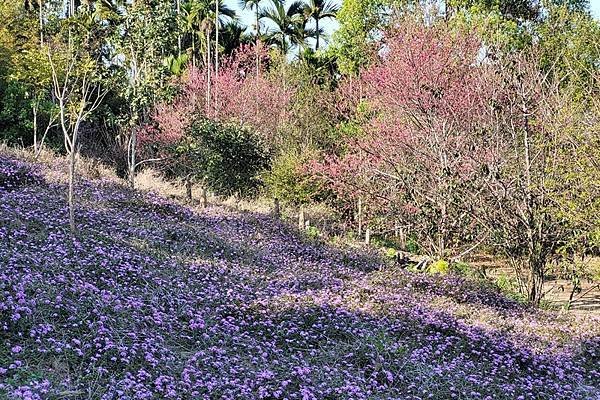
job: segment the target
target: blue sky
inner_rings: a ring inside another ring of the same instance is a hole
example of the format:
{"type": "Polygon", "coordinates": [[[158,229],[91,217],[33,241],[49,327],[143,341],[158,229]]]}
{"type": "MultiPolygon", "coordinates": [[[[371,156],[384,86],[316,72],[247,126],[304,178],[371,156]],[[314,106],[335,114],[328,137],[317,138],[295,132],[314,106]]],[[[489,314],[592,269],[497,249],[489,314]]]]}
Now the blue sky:
{"type": "MultiPolygon", "coordinates": [[[[239,0],[223,0],[226,4],[235,9],[240,17],[240,20],[244,25],[253,27],[255,24],[255,13],[248,10],[241,10],[239,4],[239,0]]],[[[338,23],[334,20],[330,19],[326,19],[321,21],[320,25],[324,30],[325,35],[324,36],[326,41],[330,37],[333,32],[337,29],[338,23]]],[[[263,0],[261,4],[261,8],[267,8],[271,6],[271,0],[263,0]]],[[[269,26],[268,21],[262,20],[261,23],[261,29],[264,31],[265,26],[269,26]]],[[[342,0],[332,0],[341,6],[342,0]]],[[[290,4],[291,0],[286,0],[286,3],[290,4]]]]}
{"type": "Polygon", "coordinates": [[[600,19],[600,0],[590,0],[590,7],[592,11],[592,13],[595,17],[596,19],[600,19]]]}
{"type": "MultiPolygon", "coordinates": [[[[225,0],[225,2],[233,8],[237,10],[241,21],[244,25],[253,26],[255,17],[253,13],[248,10],[240,10],[239,4],[238,0],[225,0]]],[[[322,26],[325,31],[325,36],[328,37],[337,29],[338,25],[336,21],[332,20],[322,21],[322,26]]],[[[600,0],[589,0],[590,7],[592,14],[596,19],[600,19],[600,0]]],[[[264,0],[262,7],[268,7],[271,0],[264,0]]],[[[262,21],[261,27],[262,26],[268,25],[266,21],[262,21]]],[[[341,4],[342,0],[334,0],[336,3],[341,4]]],[[[286,1],[290,3],[290,0],[286,1]]]]}

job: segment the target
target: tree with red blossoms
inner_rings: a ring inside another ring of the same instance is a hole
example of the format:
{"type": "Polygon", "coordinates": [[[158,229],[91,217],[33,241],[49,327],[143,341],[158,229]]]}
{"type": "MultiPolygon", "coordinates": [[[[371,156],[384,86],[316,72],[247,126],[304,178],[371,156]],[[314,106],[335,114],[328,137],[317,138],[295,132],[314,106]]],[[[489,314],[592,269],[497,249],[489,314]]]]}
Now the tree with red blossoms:
{"type": "MultiPolygon", "coordinates": [[[[193,122],[201,118],[221,123],[233,124],[253,132],[272,152],[277,146],[280,129],[285,122],[293,91],[287,90],[267,71],[270,59],[265,47],[259,44],[258,50],[251,46],[242,46],[228,58],[224,59],[217,73],[213,73],[210,77],[202,70],[191,66],[183,76],[179,88],[179,93],[172,102],[159,104],[155,107],[152,120],[153,124],[145,127],[140,135],[140,152],[147,152],[150,161],[164,160],[166,153],[172,153],[176,147],[178,156],[172,160],[180,165],[186,159],[182,154],[182,150],[191,143],[186,140],[193,122]],[[256,61],[257,53],[260,60],[261,69],[256,73],[256,61]]],[[[168,161],[164,167],[171,170],[186,171],[184,178],[189,195],[195,168],[170,165],[168,161]]]]}
{"type": "Polygon", "coordinates": [[[276,82],[275,77],[271,77],[266,69],[269,59],[265,48],[261,47],[257,50],[250,46],[243,46],[223,62],[217,74],[211,77],[211,97],[206,96],[208,83],[207,74],[198,68],[192,67],[186,73],[181,84],[181,93],[171,103],[157,105],[153,118],[158,130],[154,139],[159,141],[183,137],[190,123],[199,115],[216,121],[237,123],[254,131],[267,143],[273,143],[281,126],[285,121],[285,116],[292,94],[284,89],[280,82],[276,82]],[[262,60],[260,72],[256,74],[255,58],[257,53],[262,60]]]}
{"type": "Polygon", "coordinates": [[[464,192],[472,189],[477,169],[484,152],[477,145],[486,125],[494,83],[487,64],[478,59],[481,43],[473,36],[460,32],[451,32],[443,25],[426,26],[409,20],[403,20],[385,35],[380,60],[362,73],[358,83],[364,104],[374,116],[363,127],[364,134],[350,141],[344,154],[340,156],[331,156],[318,166],[318,170],[341,196],[351,200],[362,199],[367,216],[373,216],[371,223],[381,230],[401,228],[415,235],[423,250],[432,255],[441,258],[449,256],[448,251],[459,243],[470,243],[477,234],[477,224],[469,217],[468,206],[463,203],[464,192]]]}

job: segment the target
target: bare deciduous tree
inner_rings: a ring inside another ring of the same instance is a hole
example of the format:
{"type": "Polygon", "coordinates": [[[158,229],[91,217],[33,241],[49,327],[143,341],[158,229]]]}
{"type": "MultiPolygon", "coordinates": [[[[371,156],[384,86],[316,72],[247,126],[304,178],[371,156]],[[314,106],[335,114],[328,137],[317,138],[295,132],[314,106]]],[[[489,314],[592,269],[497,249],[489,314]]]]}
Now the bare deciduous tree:
{"type": "MultiPolygon", "coordinates": [[[[549,260],[553,257],[572,240],[580,240],[568,219],[560,209],[560,198],[565,189],[565,172],[575,165],[574,161],[565,159],[573,151],[565,151],[570,146],[578,146],[574,140],[578,135],[569,134],[571,144],[564,142],[566,130],[585,131],[586,127],[575,118],[565,118],[565,103],[567,99],[561,89],[559,80],[550,78],[550,73],[540,70],[535,54],[510,57],[498,67],[501,80],[498,97],[498,106],[494,112],[495,128],[490,130],[480,144],[487,148],[486,162],[482,165],[486,173],[481,182],[482,189],[471,200],[474,216],[491,232],[489,243],[501,250],[515,268],[519,276],[524,276],[528,299],[533,304],[539,304],[544,294],[543,286],[549,260]],[[565,170],[565,162],[569,165],[565,170]]],[[[576,198],[570,204],[579,203],[576,198]]]]}
{"type": "Polygon", "coordinates": [[[76,169],[76,160],[79,149],[78,137],[81,125],[90,114],[99,107],[107,92],[93,77],[94,70],[80,61],[79,57],[70,49],[67,53],[66,59],[58,61],[58,53],[54,53],[52,47],[48,47],[48,57],[51,68],[53,96],[57,104],[59,122],[63,135],[64,143],[69,162],[68,203],[69,207],[69,222],[71,230],[74,234],[76,230],[74,211],[74,185],[76,169]]]}

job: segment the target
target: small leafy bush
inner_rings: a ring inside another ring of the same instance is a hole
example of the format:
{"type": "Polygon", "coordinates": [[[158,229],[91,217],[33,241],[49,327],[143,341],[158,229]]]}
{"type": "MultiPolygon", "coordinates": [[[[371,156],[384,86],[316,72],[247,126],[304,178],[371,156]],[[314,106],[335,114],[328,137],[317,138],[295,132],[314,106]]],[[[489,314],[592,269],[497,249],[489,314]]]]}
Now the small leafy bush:
{"type": "Polygon", "coordinates": [[[416,237],[413,235],[411,235],[407,238],[406,243],[406,251],[413,254],[419,254],[420,252],[420,247],[416,237]]]}
{"type": "Polygon", "coordinates": [[[199,118],[191,125],[189,135],[185,143],[178,147],[178,153],[186,156],[188,161],[193,165],[192,174],[198,180],[203,181],[205,185],[219,195],[231,195],[250,196],[255,194],[260,187],[259,174],[268,168],[270,163],[269,154],[257,136],[248,130],[237,125],[220,123],[202,118],[199,118]]]}
{"type": "Polygon", "coordinates": [[[275,159],[271,167],[270,171],[264,174],[262,178],[270,195],[278,199],[287,204],[294,205],[306,204],[317,197],[322,189],[317,181],[309,175],[303,171],[303,166],[310,156],[305,154],[303,156],[290,152],[282,154],[275,159]]]}
{"type": "Polygon", "coordinates": [[[449,273],[450,271],[450,265],[447,260],[442,260],[440,259],[431,264],[431,265],[428,270],[430,274],[440,274],[444,275],[449,273]]]}
{"type": "Polygon", "coordinates": [[[320,235],[320,232],[318,228],[313,226],[309,226],[306,230],[306,234],[309,238],[313,239],[317,239],[320,235]]]}
{"type": "Polygon", "coordinates": [[[384,250],[385,257],[393,260],[397,258],[399,253],[395,248],[391,247],[386,247],[384,250]]]}
{"type": "Polygon", "coordinates": [[[526,297],[519,290],[519,288],[515,278],[511,277],[504,273],[500,273],[496,279],[495,283],[498,288],[503,294],[512,299],[519,302],[524,303],[527,301],[526,297]]]}
{"type": "Polygon", "coordinates": [[[477,279],[481,279],[485,277],[484,273],[474,268],[466,262],[459,261],[451,263],[450,267],[452,271],[460,275],[470,278],[477,279]]]}

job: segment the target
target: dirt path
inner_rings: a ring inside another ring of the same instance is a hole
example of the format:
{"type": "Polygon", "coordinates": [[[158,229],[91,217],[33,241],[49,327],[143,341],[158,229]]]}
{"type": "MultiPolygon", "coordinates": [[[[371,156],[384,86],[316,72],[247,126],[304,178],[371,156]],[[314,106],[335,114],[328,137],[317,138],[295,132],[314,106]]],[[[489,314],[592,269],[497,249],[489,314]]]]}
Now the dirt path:
{"type": "MultiPolygon", "coordinates": [[[[580,285],[580,289],[573,294],[570,310],[577,313],[600,313],[600,282],[597,280],[581,279],[580,285]]],[[[573,290],[573,281],[566,279],[551,277],[544,284],[545,300],[558,307],[564,307],[568,302],[573,290]]],[[[516,277],[516,272],[508,264],[505,260],[493,258],[488,256],[476,256],[469,262],[472,266],[478,269],[486,276],[493,279],[497,278],[501,276],[516,277]]],[[[595,258],[587,261],[590,269],[598,274],[600,270],[600,259],[595,258]]]]}

